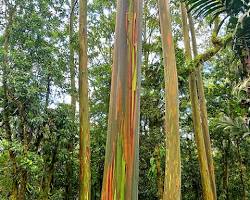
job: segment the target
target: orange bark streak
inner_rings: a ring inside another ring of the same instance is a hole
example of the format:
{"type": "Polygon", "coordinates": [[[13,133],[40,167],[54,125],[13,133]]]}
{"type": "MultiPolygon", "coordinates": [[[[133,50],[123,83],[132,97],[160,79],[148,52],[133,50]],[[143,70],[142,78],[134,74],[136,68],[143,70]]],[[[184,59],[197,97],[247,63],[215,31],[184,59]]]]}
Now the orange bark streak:
{"type": "Polygon", "coordinates": [[[167,43],[170,47],[172,44],[172,37],[169,33],[169,35],[167,35],[167,43]]]}

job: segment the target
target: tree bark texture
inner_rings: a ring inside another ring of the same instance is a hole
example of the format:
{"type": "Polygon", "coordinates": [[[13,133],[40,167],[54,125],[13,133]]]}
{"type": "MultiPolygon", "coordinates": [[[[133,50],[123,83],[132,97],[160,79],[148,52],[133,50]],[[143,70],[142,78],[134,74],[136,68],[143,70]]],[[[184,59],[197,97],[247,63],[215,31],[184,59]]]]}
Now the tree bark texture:
{"type": "Polygon", "coordinates": [[[105,163],[102,193],[101,200],[125,200],[127,199],[134,200],[138,199],[139,144],[139,124],[140,102],[140,86],[141,64],[141,29],[142,7],[142,0],[117,0],[117,11],[115,36],[114,57],[112,71],[112,77],[110,103],[108,125],[108,131],[106,147],[105,163]]]}
{"type": "MultiPolygon", "coordinates": [[[[196,70],[196,74],[197,84],[198,94],[200,109],[201,120],[202,124],[202,128],[204,139],[206,151],[208,162],[208,164],[212,186],[213,191],[215,199],[217,198],[216,189],[215,176],[213,160],[212,153],[211,143],[209,131],[206,102],[204,90],[204,85],[202,77],[201,66],[199,66],[196,70]]],[[[191,15],[189,12],[188,14],[189,23],[191,34],[193,51],[194,57],[198,56],[198,52],[197,47],[196,38],[193,20],[191,15]]]]}
{"type": "Polygon", "coordinates": [[[168,0],[159,0],[159,6],[160,22],[162,43],[164,64],[165,88],[165,107],[166,141],[166,157],[165,174],[164,189],[163,200],[179,200],[181,197],[181,170],[180,147],[179,122],[179,106],[178,81],[174,46],[172,33],[171,26],[170,5],[168,0]]]}
{"type": "MultiPolygon", "coordinates": [[[[201,177],[203,196],[204,200],[215,200],[214,196],[212,184],[211,182],[207,156],[205,143],[202,129],[202,125],[200,109],[198,97],[198,92],[197,94],[198,89],[196,79],[196,73],[194,70],[189,76],[189,83],[190,97],[192,110],[192,114],[194,130],[195,138],[197,146],[201,177]]],[[[183,32],[185,50],[186,58],[189,62],[192,58],[192,55],[191,50],[189,34],[189,29],[187,21],[187,13],[186,8],[184,3],[181,3],[181,9],[183,32]]]]}
{"type": "Polygon", "coordinates": [[[91,194],[91,181],[90,158],[90,147],[89,118],[89,114],[88,91],[88,77],[87,64],[88,60],[87,55],[87,0],[80,0],[79,4],[80,8],[79,13],[80,11],[79,20],[79,48],[80,46],[79,53],[79,104],[80,126],[80,148],[79,152],[80,164],[80,183],[79,200],[90,200],[91,194]]]}
{"type": "MultiPolygon", "coordinates": [[[[69,23],[69,48],[70,52],[69,57],[70,80],[71,90],[71,100],[72,118],[73,122],[75,122],[76,102],[76,94],[75,77],[75,73],[74,54],[74,49],[73,38],[74,28],[73,30],[74,24],[74,16],[75,4],[76,0],[71,0],[71,5],[69,23]]],[[[72,163],[73,141],[73,139],[71,138],[70,137],[67,145],[68,153],[68,159],[66,165],[66,178],[65,195],[65,199],[68,200],[73,198],[72,195],[72,178],[73,174],[72,163]]],[[[73,133],[75,132],[74,127],[72,131],[73,133]]]]}

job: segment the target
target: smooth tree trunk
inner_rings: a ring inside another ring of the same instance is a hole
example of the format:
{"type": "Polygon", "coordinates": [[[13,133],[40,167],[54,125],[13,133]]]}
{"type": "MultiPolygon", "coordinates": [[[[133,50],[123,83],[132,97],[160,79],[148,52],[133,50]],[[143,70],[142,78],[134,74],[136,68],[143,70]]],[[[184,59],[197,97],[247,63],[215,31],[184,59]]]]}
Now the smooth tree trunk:
{"type": "Polygon", "coordinates": [[[199,106],[197,90],[196,82],[194,73],[192,73],[189,78],[189,82],[190,94],[192,109],[193,122],[195,137],[196,142],[197,146],[198,154],[200,169],[202,186],[203,196],[204,200],[214,200],[214,198],[211,181],[210,180],[210,176],[207,159],[204,140],[202,130],[200,116],[199,110],[199,106]]]}
{"type": "Polygon", "coordinates": [[[72,114],[73,118],[75,118],[76,106],[76,102],[77,96],[76,92],[75,75],[75,71],[74,54],[74,43],[73,39],[74,29],[74,15],[75,5],[77,0],[71,0],[71,10],[70,14],[69,31],[69,48],[70,52],[69,57],[70,77],[71,95],[71,100],[72,114]]]}
{"type": "MultiPolygon", "coordinates": [[[[201,118],[203,135],[205,144],[209,170],[210,174],[210,178],[212,183],[213,191],[215,199],[217,198],[216,189],[215,176],[213,160],[212,153],[211,143],[209,131],[206,102],[204,90],[204,85],[203,81],[202,76],[201,66],[197,68],[196,73],[197,81],[197,85],[199,101],[201,118]]],[[[197,47],[196,38],[193,20],[190,12],[188,15],[190,29],[192,41],[193,53],[194,57],[198,56],[198,52],[197,47]]]]}
{"type": "Polygon", "coordinates": [[[139,102],[140,96],[141,54],[141,29],[142,7],[142,0],[117,0],[117,11],[115,36],[114,57],[112,71],[112,76],[111,89],[107,137],[105,161],[104,173],[101,200],[138,200],[138,194],[139,148],[139,120],[140,104],[139,102]]]}
{"type": "Polygon", "coordinates": [[[88,91],[88,81],[87,60],[88,62],[87,53],[87,0],[80,0],[79,5],[80,5],[79,28],[79,48],[80,46],[79,53],[79,104],[80,126],[80,148],[79,152],[80,166],[80,183],[79,200],[90,200],[91,194],[91,181],[90,158],[90,145],[89,114],[88,91]]]}
{"type": "Polygon", "coordinates": [[[166,132],[166,159],[165,174],[164,191],[163,200],[179,200],[181,197],[181,170],[180,147],[179,122],[179,106],[178,81],[176,63],[174,43],[173,40],[171,26],[170,6],[168,0],[159,0],[159,6],[160,22],[162,43],[164,64],[165,86],[165,108],[166,112],[165,116],[166,132]]]}
{"type": "MultiPolygon", "coordinates": [[[[210,178],[210,174],[209,170],[208,163],[206,148],[202,127],[202,123],[200,109],[199,101],[197,92],[198,90],[196,79],[196,71],[194,71],[190,73],[189,78],[189,83],[190,97],[192,110],[192,114],[194,130],[195,138],[197,146],[201,177],[203,196],[204,200],[215,200],[215,197],[213,191],[213,186],[210,178]]],[[[187,61],[191,61],[192,57],[189,34],[189,29],[187,21],[187,13],[186,8],[184,3],[181,3],[181,9],[183,32],[185,50],[186,58],[187,61]]]]}
{"type": "MultiPolygon", "coordinates": [[[[72,116],[72,120],[75,124],[76,101],[76,94],[75,77],[75,73],[74,54],[74,47],[73,40],[74,28],[73,30],[74,24],[74,18],[75,4],[76,0],[71,0],[70,10],[69,27],[69,51],[70,49],[69,58],[70,80],[71,92],[71,106],[72,116]]],[[[68,200],[73,198],[72,195],[72,178],[73,174],[72,163],[73,143],[73,139],[71,138],[70,137],[67,145],[68,155],[68,159],[66,165],[66,178],[65,195],[65,199],[68,200]]],[[[73,126],[72,130],[73,134],[75,131],[74,127],[73,126]]]]}

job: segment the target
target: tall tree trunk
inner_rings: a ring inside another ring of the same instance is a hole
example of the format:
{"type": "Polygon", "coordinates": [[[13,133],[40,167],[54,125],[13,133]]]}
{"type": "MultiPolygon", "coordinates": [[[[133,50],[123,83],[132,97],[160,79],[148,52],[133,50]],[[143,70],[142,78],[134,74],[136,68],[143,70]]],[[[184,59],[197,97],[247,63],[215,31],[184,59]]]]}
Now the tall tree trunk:
{"type": "Polygon", "coordinates": [[[58,150],[59,148],[61,136],[59,134],[56,139],[56,143],[54,144],[54,148],[51,153],[51,159],[47,164],[45,169],[44,174],[42,181],[41,188],[42,190],[40,198],[42,200],[47,200],[49,199],[52,182],[52,178],[54,174],[55,169],[55,165],[57,161],[58,150]]]}
{"type": "Polygon", "coordinates": [[[54,171],[50,169],[47,171],[46,172],[46,177],[44,177],[42,187],[42,194],[40,198],[42,200],[48,200],[50,195],[50,190],[51,186],[52,178],[54,171]]]}
{"type": "Polygon", "coordinates": [[[240,177],[242,189],[242,200],[247,200],[246,186],[245,179],[245,171],[244,167],[245,168],[242,162],[242,157],[240,151],[240,142],[238,138],[236,142],[237,154],[239,164],[240,176],[240,177]]]}
{"type": "MultiPolygon", "coordinates": [[[[19,128],[21,141],[23,146],[23,154],[22,156],[26,157],[27,155],[28,150],[29,146],[29,140],[27,128],[27,120],[25,108],[25,104],[17,99],[13,94],[9,93],[8,96],[8,100],[9,100],[15,104],[18,110],[19,120],[20,120],[20,124],[19,128]]],[[[20,171],[20,183],[18,189],[18,199],[23,200],[25,199],[25,195],[27,182],[28,174],[27,170],[24,168],[20,167],[18,170],[20,171]]],[[[16,169],[16,166],[15,167],[16,169]]]]}
{"type": "MultiPolygon", "coordinates": [[[[28,152],[29,144],[28,146],[29,141],[27,129],[27,121],[25,109],[25,105],[21,102],[17,100],[15,102],[17,106],[19,112],[20,122],[20,129],[22,142],[23,148],[23,156],[26,157],[28,152]]],[[[26,198],[25,195],[28,176],[28,171],[24,168],[20,168],[20,172],[21,177],[20,182],[18,193],[18,199],[23,200],[27,199],[26,198]]]]}
{"type": "Polygon", "coordinates": [[[226,146],[224,147],[223,164],[223,194],[225,195],[226,199],[227,200],[229,200],[229,190],[228,186],[229,182],[229,161],[228,161],[230,149],[230,145],[231,143],[229,135],[226,141],[226,146]]]}
{"type": "Polygon", "coordinates": [[[155,149],[155,155],[156,163],[157,179],[157,189],[158,187],[157,195],[159,200],[162,200],[163,199],[164,189],[164,179],[163,175],[164,173],[162,171],[161,164],[160,147],[158,144],[155,149]]]}
{"type": "MultiPolygon", "coordinates": [[[[212,183],[213,191],[215,198],[215,200],[217,195],[216,192],[216,186],[215,179],[214,166],[213,161],[211,144],[209,130],[207,113],[207,109],[204,90],[204,85],[202,77],[201,66],[197,69],[196,73],[197,81],[197,85],[199,101],[201,118],[203,135],[204,135],[204,140],[205,144],[209,170],[210,174],[210,178],[212,183]]],[[[191,33],[193,52],[195,58],[198,54],[194,25],[192,17],[190,13],[188,13],[189,24],[191,33]]]]}
{"type": "Polygon", "coordinates": [[[79,200],[90,200],[91,194],[91,181],[90,158],[90,145],[89,114],[88,91],[88,77],[87,64],[88,60],[87,53],[87,0],[80,0],[80,8],[79,13],[80,11],[79,22],[79,43],[80,47],[79,56],[79,99],[80,131],[80,148],[79,152],[80,164],[80,185],[79,200]]]}
{"type": "Polygon", "coordinates": [[[6,134],[6,136],[11,142],[11,135],[10,116],[9,104],[8,97],[8,86],[7,82],[8,78],[9,70],[8,56],[9,50],[9,30],[11,25],[9,21],[8,27],[7,25],[4,36],[4,42],[3,61],[3,80],[2,78],[4,96],[3,103],[4,108],[3,117],[4,126],[6,134]]]}
{"type": "Polygon", "coordinates": [[[112,200],[123,199],[138,200],[138,189],[139,135],[139,115],[140,105],[139,101],[141,66],[141,27],[142,5],[142,0],[118,0],[117,5],[116,28],[115,34],[116,33],[113,65],[109,114],[108,132],[107,137],[105,161],[104,174],[101,200],[112,200]]]}
{"type": "Polygon", "coordinates": [[[27,180],[28,178],[28,174],[27,170],[23,169],[22,168],[21,172],[20,187],[18,193],[18,199],[20,200],[24,200],[26,199],[25,195],[26,191],[27,180]]]}
{"type": "Polygon", "coordinates": [[[170,6],[168,0],[159,0],[159,9],[160,19],[161,33],[163,53],[164,63],[165,87],[165,104],[166,138],[166,158],[165,173],[164,192],[163,199],[166,200],[179,200],[181,197],[181,170],[180,147],[179,124],[179,120],[178,83],[177,71],[176,66],[175,51],[172,34],[171,25],[170,6]]]}
{"type": "MultiPolygon", "coordinates": [[[[74,49],[73,38],[74,28],[73,30],[74,22],[74,13],[76,0],[71,0],[71,7],[69,23],[69,48],[70,52],[69,57],[70,79],[71,87],[71,100],[72,118],[73,122],[75,122],[76,102],[76,94],[75,77],[75,73],[74,54],[74,49]]],[[[68,159],[66,165],[66,180],[65,195],[65,199],[68,200],[73,198],[72,195],[72,177],[73,173],[72,164],[73,141],[74,140],[70,137],[67,145],[68,153],[68,159]]],[[[73,133],[74,131],[74,127],[72,131],[73,133]]]]}
{"type": "Polygon", "coordinates": [[[192,107],[193,123],[195,135],[196,145],[197,143],[198,154],[200,167],[203,196],[204,200],[214,200],[214,198],[211,181],[210,180],[210,176],[208,166],[206,153],[204,140],[202,130],[200,116],[199,110],[199,106],[197,90],[196,82],[194,73],[192,73],[189,78],[190,95],[192,107]]]}
{"type": "MultiPolygon", "coordinates": [[[[192,109],[193,122],[196,144],[197,144],[199,161],[200,167],[202,185],[203,193],[203,198],[206,200],[214,200],[215,198],[213,191],[213,186],[210,178],[210,174],[208,164],[207,154],[206,151],[206,147],[203,134],[202,127],[201,115],[200,110],[197,90],[198,90],[197,86],[196,77],[196,73],[195,71],[190,74],[189,79],[189,86],[191,103],[192,109]]],[[[187,22],[187,12],[184,3],[181,3],[181,8],[182,20],[183,30],[184,42],[186,58],[187,60],[191,60],[192,59],[192,55],[191,51],[189,33],[189,28],[187,22]]]]}
{"type": "MultiPolygon", "coordinates": [[[[4,45],[3,54],[3,72],[2,76],[3,90],[3,96],[4,94],[3,101],[3,108],[4,106],[3,115],[3,122],[7,140],[11,143],[12,141],[12,132],[10,122],[10,112],[9,108],[8,91],[8,85],[7,80],[8,82],[9,66],[9,61],[8,57],[9,51],[9,43],[10,33],[12,28],[13,20],[16,10],[16,6],[13,8],[8,8],[9,12],[7,15],[7,25],[4,34],[4,42],[3,47],[4,45]]],[[[11,172],[12,170],[13,178],[12,187],[10,195],[10,199],[12,200],[16,200],[17,199],[18,187],[17,178],[16,180],[17,174],[17,169],[15,153],[11,150],[9,150],[9,156],[12,167],[11,172]]]]}
{"type": "Polygon", "coordinates": [[[72,112],[73,118],[75,118],[76,106],[76,101],[77,97],[76,93],[75,76],[75,71],[74,54],[74,43],[73,39],[74,29],[74,15],[75,7],[77,0],[71,0],[71,10],[70,14],[69,31],[69,47],[70,53],[69,58],[70,76],[71,94],[71,102],[72,112]]]}
{"type": "Polygon", "coordinates": [[[51,75],[52,74],[48,73],[47,78],[47,88],[45,100],[45,109],[46,113],[48,110],[49,102],[50,94],[51,80],[51,75]]]}

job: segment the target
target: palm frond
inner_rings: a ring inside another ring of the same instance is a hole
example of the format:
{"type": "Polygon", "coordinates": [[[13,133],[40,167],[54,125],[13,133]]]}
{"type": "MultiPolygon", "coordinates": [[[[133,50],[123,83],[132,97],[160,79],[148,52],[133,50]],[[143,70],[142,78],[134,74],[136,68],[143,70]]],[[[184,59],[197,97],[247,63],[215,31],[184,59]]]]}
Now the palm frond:
{"type": "Polygon", "coordinates": [[[215,128],[221,129],[226,132],[229,132],[232,136],[236,136],[242,138],[243,138],[249,135],[250,133],[249,133],[250,131],[248,126],[244,118],[240,117],[235,117],[237,118],[233,119],[227,116],[223,116],[219,121],[217,127],[215,128]]]}
{"type": "Polygon", "coordinates": [[[189,12],[192,12],[195,17],[208,17],[206,16],[211,15],[213,16],[214,14],[222,11],[225,12],[225,7],[222,1],[218,0],[187,0],[187,3],[189,7],[190,7],[189,12]]]}
{"type": "Polygon", "coordinates": [[[248,12],[249,8],[249,6],[245,1],[241,0],[186,0],[186,2],[189,7],[189,12],[192,12],[195,17],[206,17],[210,15],[213,19],[214,18],[219,14],[223,13],[230,16],[235,17],[239,15],[239,13],[244,13],[248,12]]]}

